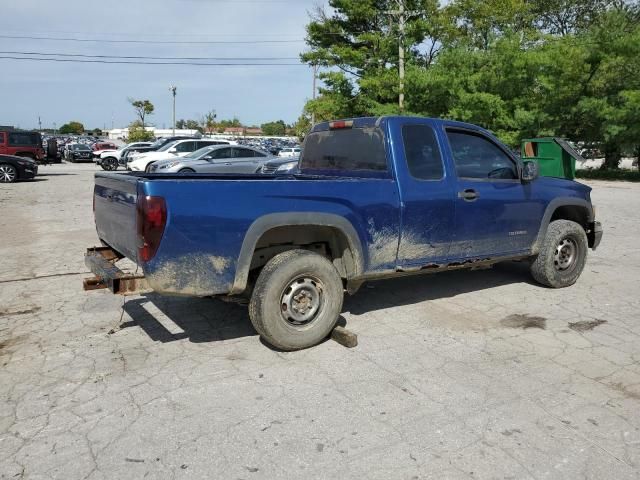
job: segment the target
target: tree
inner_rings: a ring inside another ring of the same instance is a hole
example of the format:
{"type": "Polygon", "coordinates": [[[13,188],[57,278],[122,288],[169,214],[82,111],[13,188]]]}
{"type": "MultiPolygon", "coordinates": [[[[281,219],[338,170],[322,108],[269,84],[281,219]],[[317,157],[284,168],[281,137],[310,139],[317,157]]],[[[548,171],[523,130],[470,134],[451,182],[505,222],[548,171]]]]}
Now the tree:
{"type": "Polygon", "coordinates": [[[71,121],[61,126],[58,133],[65,134],[73,134],[80,135],[84,133],[85,129],[83,124],[77,121],[71,121]]]}
{"type": "Polygon", "coordinates": [[[292,127],[295,135],[302,141],[308,133],[312,127],[311,122],[310,116],[304,112],[297,120],[292,127]]]}
{"type": "Polygon", "coordinates": [[[195,130],[199,131],[201,133],[203,132],[202,128],[197,120],[196,120],[191,119],[186,121],[185,126],[186,129],[195,130]]]}
{"type": "Polygon", "coordinates": [[[154,105],[148,100],[137,100],[130,98],[128,98],[129,103],[131,104],[135,111],[136,115],[140,121],[141,127],[144,128],[145,126],[145,120],[146,116],[153,114],[154,110],[154,105]]]}
{"type": "Polygon", "coordinates": [[[201,127],[202,131],[211,134],[216,128],[216,120],[217,116],[215,110],[211,110],[201,117],[200,122],[201,127]]]}
{"type": "Polygon", "coordinates": [[[101,136],[103,135],[103,131],[102,130],[98,128],[94,128],[91,133],[92,133],[93,136],[101,136]]]}
{"type": "Polygon", "coordinates": [[[261,125],[261,128],[264,135],[271,136],[282,136],[286,134],[287,126],[283,120],[277,120],[279,121],[269,122],[261,125]]]}
{"type": "Polygon", "coordinates": [[[186,128],[186,121],[183,119],[181,119],[176,121],[176,128],[178,129],[182,129],[186,128]]]}
{"type": "Polygon", "coordinates": [[[134,121],[129,125],[128,130],[128,136],[127,141],[130,143],[135,142],[146,141],[150,141],[154,139],[153,132],[146,130],[139,121],[134,121]]]}
{"type": "Polygon", "coordinates": [[[549,135],[566,137],[575,141],[598,145],[605,155],[607,168],[615,168],[623,152],[640,152],[640,7],[637,0],[496,0],[452,0],[446,3],[426,0],[329,0],[332,14],[317,9],[307,27],[309,51],[300,56],[304,62],[326,68],[319,76],[322,83],[317,98],[306,103],[304,114],[314,114],[317,121],[348,117],[399,113],[398,46],[402,37],[406,61],[404,113],[449,118],[475,123],[493,131],[505,143],[517,148],[523,138],[549,135]],[[406,13],[404,35],[399,31],[396,10],[400,1],[404,3],[406,13]]]}

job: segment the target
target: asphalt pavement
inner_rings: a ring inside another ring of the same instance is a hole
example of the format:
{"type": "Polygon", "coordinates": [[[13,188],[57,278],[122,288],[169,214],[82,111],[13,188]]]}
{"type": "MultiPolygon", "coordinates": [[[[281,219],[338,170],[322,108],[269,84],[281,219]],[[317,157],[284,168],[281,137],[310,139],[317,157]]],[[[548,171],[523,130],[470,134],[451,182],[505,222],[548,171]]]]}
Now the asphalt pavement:
{"type": "Polygon", "coordinates": [[[282,353],[264,346],[251,326],[246,307],[210,299],[165,298],[154,295],[121,298],[104,291],[83,292],[84,248],[98,244],[92,214],[93,165],[66,164],[41,167],[37,181],[0,186],[0,478],[59,479],[464,479],[640,479],[640,229],[640,183],[592,182],[592,197],[605,232],[601,247],[589,255],[585,271],[576,286],[555,291],[534,284],[524,263],[505,264],[488,271],[463,271],[369,283],[345,302],[343,321],[358,337],[358,346],[350,350],[330,340],[304,352],[282,353]]]}

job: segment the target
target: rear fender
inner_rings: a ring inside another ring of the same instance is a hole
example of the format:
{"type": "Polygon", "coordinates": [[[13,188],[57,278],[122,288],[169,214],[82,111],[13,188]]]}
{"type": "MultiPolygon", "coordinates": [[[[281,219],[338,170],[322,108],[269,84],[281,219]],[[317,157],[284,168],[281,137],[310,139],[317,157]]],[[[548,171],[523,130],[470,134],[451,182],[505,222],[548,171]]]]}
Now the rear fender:
{"type": "Polygon", "coordinates": [[[311,225],[335,228],[346,236],[353,259],[354,271],[350,273],[349,278],[357,277],[362,274],[364,266],[361,242],[353,225],[345,218],[338,215],[314,212],[288,212],[270,214],[259,218],[252,223],[245,236],[240,252],[234,282],[230,294],[238,294],[243,292],[246,288],[254,251],[259,240],[267,231],[277,227],[301,225],[311,225]]]}

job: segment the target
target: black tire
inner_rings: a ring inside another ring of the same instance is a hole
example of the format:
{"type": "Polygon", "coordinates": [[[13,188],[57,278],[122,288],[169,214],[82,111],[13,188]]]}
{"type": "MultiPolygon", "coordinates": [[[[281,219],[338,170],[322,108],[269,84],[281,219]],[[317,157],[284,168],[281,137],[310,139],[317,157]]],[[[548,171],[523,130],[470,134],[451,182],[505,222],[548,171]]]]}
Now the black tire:
{"type": "Polygon", "coordinates": [[[318,344],[328,336],[334,327],[341,311],[344,293],[342,281],[336,269],[328,259],[317,254],[304,250],[291,250],[276,255],[264,266],[255,284],[249,305],[249,315],[256,330],[266,342],[279,349],[289,351],[307,348],[318,344]],[[308,319],[300,319],[308,314],[308,319]],[[302,314],[297,308],[303,308],[302,314]]]}
{"type": "Polygon", "coordinates": [[[101,166],[104,170],[109,171],[113,171],[117,170],[118,166],[118,162],[116,158],[112,157],[105,157],[100,163],[101,166]]]}
{"type": "Polygon", "coordinates": [[[584,229],[576,222],[565,220],[557,220],[550,223],[538,255],[534,259],[531,266],[531,272],[534,279],[541,284],[554,288],[561,288],[571,286],[577,281],[585,266],[588,248],[588,241],[584,229]]]}
{"type": "Polygon", "coordinates": [[[190,168],[183,168],[177,173],[188,174],[196,173],[195,170],[194,170],[190,168]]]}
{"type": "Polygon", "coordinates": [[[148,173],[150,173],[151,169],[151,166],[156,162],[150,162],[145,168],[145,172],[148,173]]]}
{"type": "Polygon", "coordinates": [[[6,163],[0,163],[0,183],[12,183],[18,180],[19,176],[16,167],[10,164],[6,163]]]}

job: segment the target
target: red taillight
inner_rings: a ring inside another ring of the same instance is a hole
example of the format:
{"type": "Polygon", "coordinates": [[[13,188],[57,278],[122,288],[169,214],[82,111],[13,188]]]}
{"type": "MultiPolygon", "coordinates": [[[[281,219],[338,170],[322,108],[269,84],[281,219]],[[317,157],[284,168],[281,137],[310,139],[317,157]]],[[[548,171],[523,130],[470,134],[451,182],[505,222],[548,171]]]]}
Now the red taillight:
{"type": "Polygon", "coordinates": [[[138,260],[145,262],[150,261],[155,255],[160,244],[166,223],[167,216],[165,200],[161,197],[140,195],[137,201],[137,222],[138,244],[138,260]]]}
{"type": "Polygon", "coordinates": [[[351,120],[347,121],[341,120],[342,121],[337,121],[329,122],[329,126],[330,130],[343,129],[348,128],[352,128],[353,126],[353,121],[351,120]]]}

